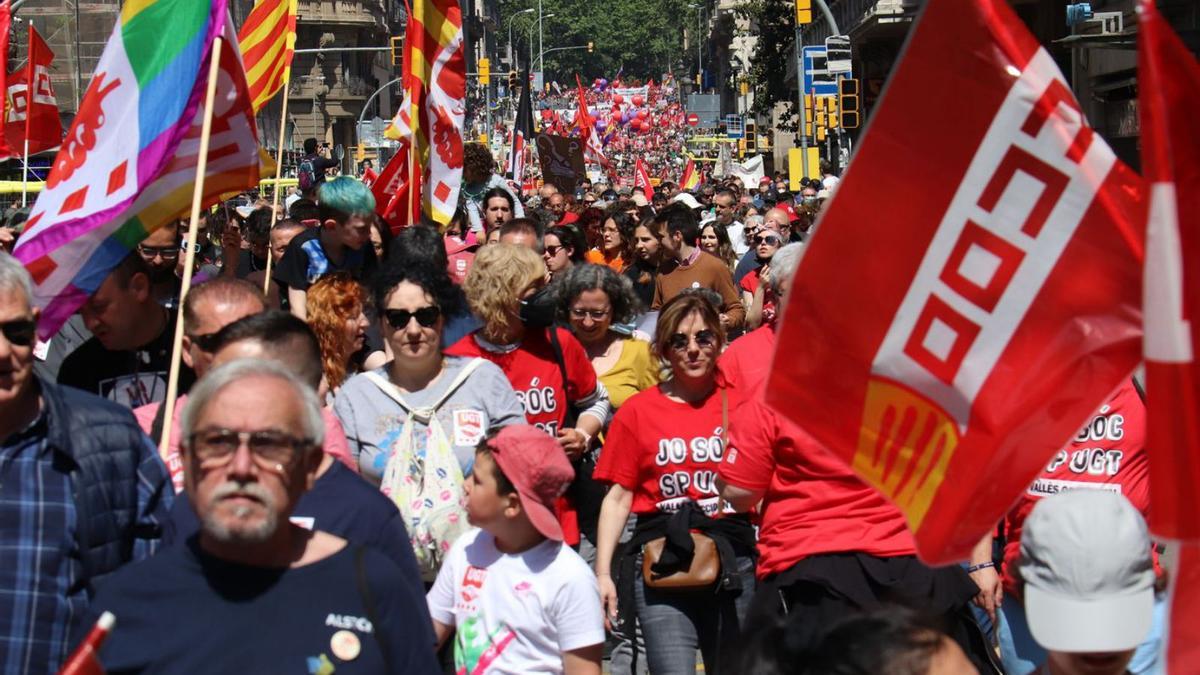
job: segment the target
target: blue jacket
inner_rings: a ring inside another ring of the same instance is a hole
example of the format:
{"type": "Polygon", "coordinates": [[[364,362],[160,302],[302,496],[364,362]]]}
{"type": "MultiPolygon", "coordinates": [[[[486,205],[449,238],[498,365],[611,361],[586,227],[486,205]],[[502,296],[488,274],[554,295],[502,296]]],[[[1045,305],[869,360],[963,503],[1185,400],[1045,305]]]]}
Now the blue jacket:
{"type": "Polygon", "coordinates": [[[39,378],[47,425],[48,445],[71,463],[66,469],[70,474],[76,514],[76,535],[90,597],[96,582],[130,561],[147,556],[156,549],[173,497],[168,471],[129,409],[86,392],[53,384],[39,378]]]}

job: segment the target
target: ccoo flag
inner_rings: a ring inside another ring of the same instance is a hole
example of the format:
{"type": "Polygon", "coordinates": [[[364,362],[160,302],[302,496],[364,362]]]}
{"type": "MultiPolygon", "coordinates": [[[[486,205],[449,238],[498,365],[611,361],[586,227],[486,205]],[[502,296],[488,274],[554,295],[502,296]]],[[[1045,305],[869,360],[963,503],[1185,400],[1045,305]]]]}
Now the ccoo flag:
{"type": "Polygon", "coordinates": [[[835,453],[903,510],[923,560],[936,565],[965,559],[1057,450],[1140,361],[1140,288],[1144,185],[1088,126],[1051,56],[1037,44],[1005,0],[928,0],[859,149],[807,249],[792,286],[767,395],[768,402],[835,453]],[[918,196],[896,166],[914,160],[918,174],[929,175],[918,196]],[[887,205],[888,219],[878,218],[880,205],[887,205]]]}
{"type": "Polygon", "coordinates": [[[35,28],[29,23],[28,53],[25,67],[9,75],[7,82],[7,101],[3,143],[5,147],[2,154],[7,157],[22,157],[25,152],[25,144],[28,139],[28,151],[30,155],[52,150],[60,146],[63,139],[62,126],[50,76],[54,54],[35,28]]]}
{"type": "Polygon", "coordinates": [[[1166,23],[1149,0],[1142,0],[1139,8],[1138,69],[1138,101],[1141,120],[1143,170],[1150,184],[1150,205],[1147,231],[1144,298],[1148,452],[1150,456],[1151,499],[1150,524],[1156,535],[1175,540],[1200,538],[1200,421],[1200,364],[1196,360],[1200,347],[1190,319],[1200,315],[1200,128],[1194,114],[1200,107],[1200,65],[1166,23]]]}
{"type": "Polygon", "coordinates": [[[288,82],[296,37],[297,0],[260,0],[249,13],[237,36],[242,50],[247,82],[254,110],[258,111],[288,82]]]}
{"type": "Polygon", "coordinates": [[[203,96],[214,37],[223,32],[226,38],[221,53],[203,202],[212,205],[222,194],[250,188],[271,171],[271,162],[261,154],[233,24],[228,21],[224,0],[157,0],[125,4],[63,145],[56,156],[43,191],[35,204],[14,253],[26,266],[35,280],[34,301],[43,311],[38,334],[44,339],[50,337],[149,232],[186,213],[191,201],[199,147],[203,96]]]}
{"type": "Polygon", "coordinates": [[[652,184],[647,170],[640,157],[636,160],[634,174],[634,187],[641,188],[646,199],[649,200],[653,198],[654,194],[654,188],[652,184]]]}

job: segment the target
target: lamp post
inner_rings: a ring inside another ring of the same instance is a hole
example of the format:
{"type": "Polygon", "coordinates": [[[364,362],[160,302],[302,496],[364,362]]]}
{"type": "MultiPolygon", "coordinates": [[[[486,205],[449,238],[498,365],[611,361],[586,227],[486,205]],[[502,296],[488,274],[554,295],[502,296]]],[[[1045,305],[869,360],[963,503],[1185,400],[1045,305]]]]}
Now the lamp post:
{"type": "Polygon", "coordinates": [[[507,22],[508,24],[508,55],[510,66],[510,68],[514,68],[515,64],[514,60],[515,54],[513,49],[512,36],[512,22],[515,17],[519,15],[529,13],[535,11],[534,8],[528,8],[519,11],[510,16],[507,22]]]}
{"type": "Polygon", "coordinates": [[[703,92],[702,43],[701,39],[702,27],[702,5],[697,3],[692,3],[687,6],[696,10],[697,14],[697,31],[696,35],[697,51],[697,85],[699,93],[703,92]]]}
{"type": "MultiPolygon", "coordinates": [[[[537,70],[539,64],[534,61],[534,54],[532,36],[534,25],[531,25],[527,35],[527,40],[530,50],[530,61],[529,61],[531,70],[537,70]]],[[[539,22],[537,25],[540,33],[541,20],[556,17],[555,13],[545,14],[545,17],[539,16],[539,22]]],[[[539,55],[540,53],[540,44],[539,46],[539,55]]]]}

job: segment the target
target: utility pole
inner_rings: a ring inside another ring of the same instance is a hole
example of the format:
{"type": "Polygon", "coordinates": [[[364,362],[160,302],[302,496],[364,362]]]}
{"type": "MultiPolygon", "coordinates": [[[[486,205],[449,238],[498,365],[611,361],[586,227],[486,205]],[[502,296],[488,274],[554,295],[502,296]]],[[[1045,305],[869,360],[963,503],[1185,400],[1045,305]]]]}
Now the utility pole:
{"type": "MultiPolygon", "coordinates": [[[[798,130],[802,152],[801,159],[802,170],[805,177],[811,176],[808,164],[808,132],[805,107],[804,76],[802,46],[803,48],[802,24],[796,23],[795,32],[796,70],[798,97],[797,107],[798,119],[798,130]]],[[[805,0],[797,0],[798,6],[805,0]]]]}

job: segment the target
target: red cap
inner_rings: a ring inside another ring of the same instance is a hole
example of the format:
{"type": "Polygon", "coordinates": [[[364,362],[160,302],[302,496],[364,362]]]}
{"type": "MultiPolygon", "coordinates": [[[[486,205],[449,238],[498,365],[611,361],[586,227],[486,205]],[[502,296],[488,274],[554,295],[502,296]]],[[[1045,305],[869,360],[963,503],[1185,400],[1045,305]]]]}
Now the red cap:
{"type": "Polygon", "coordinates": [[[566,491],[575,474],[560,444],[545,432],[529,425],[510,425],[500,430],[487,444],[495,461],[503,473],[516,488],[524,511],[535,528],[549,539],[561,542],[565,536],[554,510],[555,501],[566,491]]]}
{"type": "Polygon", "coordinates": [[[789,222],[795,222],[801,219],[791,203],[785,203],[776,206],[788,214],[789,222]]]}
{"type": "Polygon", "coordinates": [[[760,178],[759,183],[760,185],[765,183],[769,183],[772,182],[771,178],[767,177],[768,176],[764,176],[760,178]]]}

